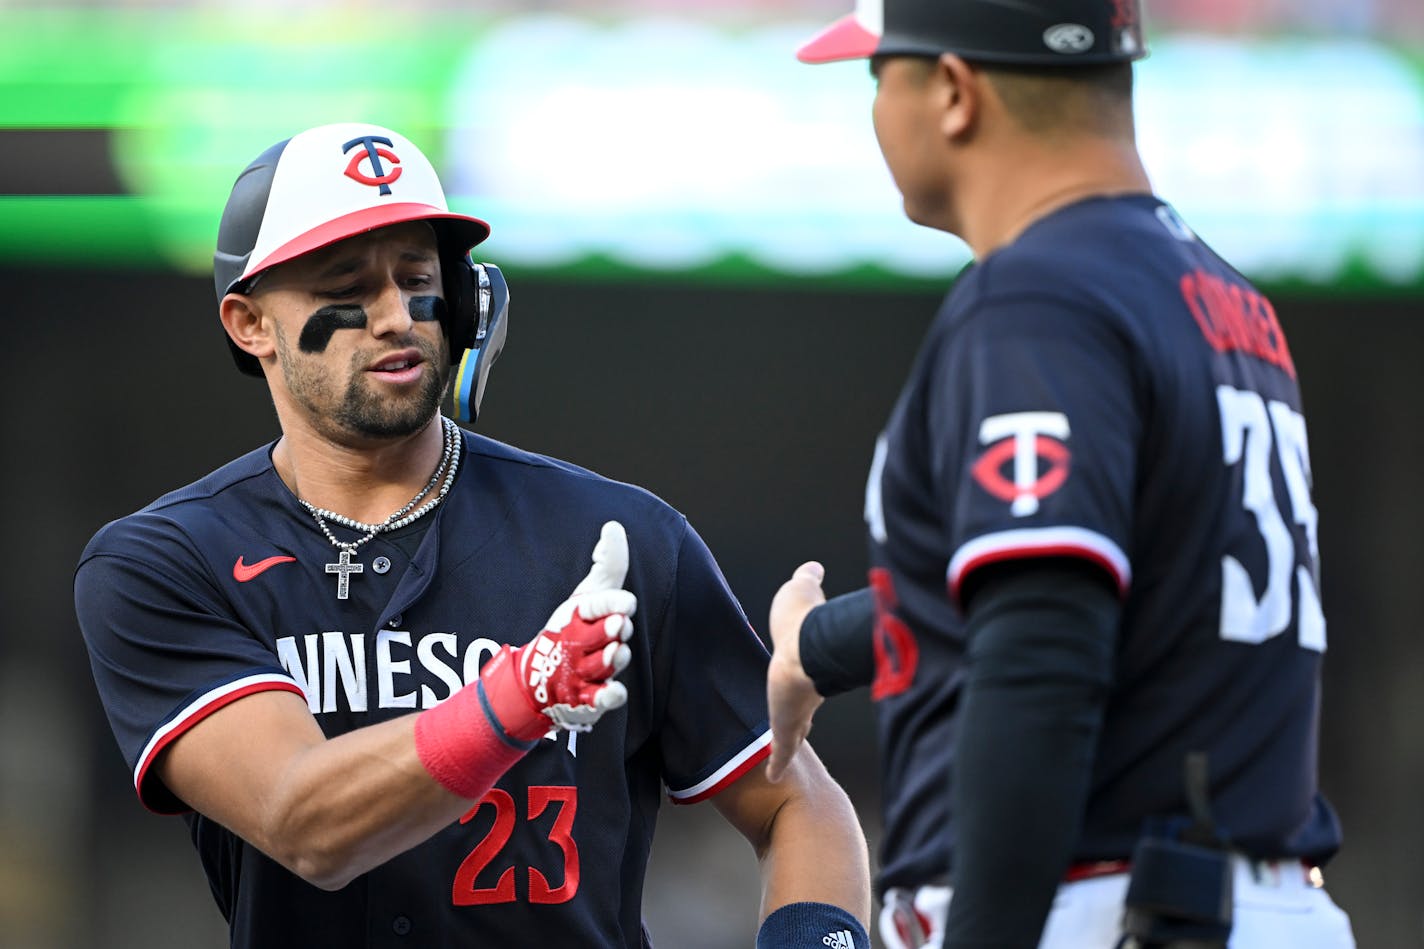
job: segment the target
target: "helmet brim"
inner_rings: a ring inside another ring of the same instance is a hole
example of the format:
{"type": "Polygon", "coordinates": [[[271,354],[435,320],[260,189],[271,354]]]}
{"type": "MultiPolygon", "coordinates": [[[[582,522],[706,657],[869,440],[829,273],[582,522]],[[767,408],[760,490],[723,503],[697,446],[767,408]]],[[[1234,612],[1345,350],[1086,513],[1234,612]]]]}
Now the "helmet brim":
{"type": "Polygon", "coordinates": [[[881,36],[868,30],[852,13],[833,23],[800,47],[796,54],[799,61],[810,64],[817,64],[867,58],[875,54],[881,42],[881,36]]]}
{"type": "Polygon", "coordinates": [[[490,226],[480,219],[443,210],[427,204],[406,202],[361,209],[326,222],[281,245],[260,260],[251,262],[233,286],[243,283],[262,271],[357,235],[391,225],[424,219],[440,225],[444,236],[442,243],[464,252],[485,240],[490,235],[490,226]]]}

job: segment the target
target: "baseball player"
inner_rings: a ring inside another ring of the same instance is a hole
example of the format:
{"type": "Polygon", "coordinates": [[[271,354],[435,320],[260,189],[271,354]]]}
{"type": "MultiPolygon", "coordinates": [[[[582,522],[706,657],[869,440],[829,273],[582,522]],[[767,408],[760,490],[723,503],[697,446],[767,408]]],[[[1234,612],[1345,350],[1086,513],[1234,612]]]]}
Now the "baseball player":
{"type": "Polygon", "coordinates": [[[880,930],[889,947],[1352,947],[1350,922],[1320,887],[1320,869],[1341,844],[1338,820],[1317,789],[1317,725],[1326,627],[1321,608],[1317,517],[1296,367],[1270,301],[1212,251],[1152,189],[1133,142],[1132,62],[1145,53],[1134,0],[868,0],[800,49],[804,62],[868,58],[878,87],[872,116],[881,149],[912,221],[960,236],[974,253],[934,322],[875,450],[865,499],[872,565],[869,588],[822,605],[820,564],[804,564],[778,594],[772,612],[773,775],[792,755],[822,694],[869,683],[878,715],[885,797],[880,930]]]}
{"type": "MultiPolygon", "coordinates": [[[[760,947],[868,946],[869,864],[853,809],[813,756],[799,761],[787,786],[766,781],[765,653],[704,544],[682,516],[646,491],[466,432],[438,411],[453,370],[455,414],[474,420],[490,366],[502,345],[508,293],[499,270],[467,255],[490,231],[483,221],[450,212],[432,165],[407,138],[380,126],[341,123],[307,130],[267,150],[239,175],[223,215],[214,265],[221,320],[239,369],[267,380],[281,437],[100,530],[85,550],[76,575],[75,601],[98,689],[142,803],[157,813],[184,815],[235,947],[650,947],[640,914],[644,874],[661,794],[682,805],[708,799],[752,843],[764,869],[760,947]]],[[[599,353],[583,382],[594,387],[622,379],[624,367],[599,353]]]]}

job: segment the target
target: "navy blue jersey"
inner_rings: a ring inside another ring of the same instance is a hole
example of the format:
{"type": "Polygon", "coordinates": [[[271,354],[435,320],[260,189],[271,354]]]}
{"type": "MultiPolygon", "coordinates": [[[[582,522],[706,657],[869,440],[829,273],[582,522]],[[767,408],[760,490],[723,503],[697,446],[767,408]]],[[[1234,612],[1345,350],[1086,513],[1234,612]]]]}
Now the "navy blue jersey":
{"type": "Polygon", "coordinates": [[[475,679],[482,664],[503,644],[527,643],[584,576],[602,523],[616,518],[626,527],[630,557],[626,587],[638,596],[626,706],[605,715],[590,733],[555,733],[516,764],[462,820],[334,893],[313,887],[212,821],[188,811],[186,819],[235,947],[507,947],[517,945],[637,947],[650,945],[641,923],[642,883],[661,796],[686,804],[713,795],[765,757],[770,745],[765,703],[766,653],[701,540],[679,513],[645,491],[466,432],[464,463],[446,500],[425,519],[360,547],[348,601],[336,599],[335,550],[278,476],[265,447],[99,531],[83,555],[76,578],[76,603],[99,692],[143,803],[160,813],[186,811],[150,766],[162,749],[210,712],[256,690],[283,689],[302,694],[328,737],[430,707],[475,679]]]}
{"type": "Polygon", "coordinates": [[[1338,822],[1317,789],[1317,721],[1326,626],[1320,609],[1316,510],[1311,500],[1308,449],[1295,368],[1272,306],[1155,197],[1089,199],[1055,212],[961,275],[934,323],[877,448],[866,496],[877,612],[875,685],[886,801],[881,887],[944,881],[954,846],[945,781],[952,771],[956,706],[962,693],[964,629],[955,596],[966,579],[985,564],[1020,558],[1070,556],[1099,564],[1124,597],[1113,686],[1108,700],[1076,860],[1126,858],[1148,820],[1186,815],[1182,761],[1191,750],[1208,752],[1214,815],[1237,846],[1251,855],[1328,857],[1339,846],[1338,822]]]}

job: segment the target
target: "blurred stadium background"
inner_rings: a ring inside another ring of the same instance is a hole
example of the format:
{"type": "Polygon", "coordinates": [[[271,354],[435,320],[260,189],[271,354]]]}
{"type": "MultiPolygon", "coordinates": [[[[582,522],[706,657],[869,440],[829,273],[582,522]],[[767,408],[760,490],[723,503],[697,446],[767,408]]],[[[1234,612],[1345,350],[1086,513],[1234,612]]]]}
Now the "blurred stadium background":
{"type": "MultiPolygon", "coordinates": [[[[708,0],[527,2],[231,0],[0,3],[0,295],[8,344],[1,350],[0,477],[8,513],[0,573],[0,949],[216,949],[226,938],[180,822],[149,815],[137,804],[96,700],[70,605],[72,564],[96,527],[275,435],[264,389],[232,372],[216,324],[208,267],[218,214],[233,176],[260,149],[309,125],[356,118],[389,124],[428,147],[457,207],[492,221],[494,234],[477,256],[500,263],[513,284],[512,334],[478,426],[489,434],[648,486],[685,512],[706,537],[757,626],[781,577],[808,556],[826,560],[831,593],[855,587],[865,568],[859,513],[868,451],[942,292],[967,257],[957,241],[907,224],[873,142],[864,65],[801,68],[791,57],[797,41],[850,6],[850,0],[708,0]],[[593,365],[615,368],[625,385],[595,401],[575,383],[593,365]]],[[[1424,6],[1419,0],[1145,0],[1152,55],[1138,67],[1140,140],[1158,188],[1209,241],[1271,291],[1293,344],[1309,410],[1330,630],[1322,777],[1346,824],[1346,847],[1326,875],[1365,948],[1424,946],[1424,661],[1418,473],[1424,465],[1417,363],[1424,335],[1424,6]]],[[[757,900],[750,850],[706,807],[664,808],[645,907],[653,938],[669,949],[750,946],[757,900]]],[[[856,693],[827,704],[813,738],[876,838],[878,794],[870,704],[856,693]]]]}

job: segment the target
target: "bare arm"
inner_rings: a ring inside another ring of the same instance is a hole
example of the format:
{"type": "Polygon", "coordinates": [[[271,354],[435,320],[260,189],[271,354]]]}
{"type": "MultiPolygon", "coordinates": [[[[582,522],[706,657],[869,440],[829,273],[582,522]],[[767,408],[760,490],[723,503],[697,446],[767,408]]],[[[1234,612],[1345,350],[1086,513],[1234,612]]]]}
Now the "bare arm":
{"type": "Polygon", "coordinates": [[[468,810],[472,802],[445,789],[426,771],[417,754],[414,738],[415,714],[364,728],[327,740],[302,699],[290,692],[263,692],[242,699],[213,713],[176,741],[155,764],[163,781],[184,803],[219,823],[311,883],[327,889],[338,889],[355,877],[428,838],[468,810]]]}
{"type": "Polygon", "coordinates": [[[840,906],[867,926],[870,912],[869,857],[864,835],[850,801],[808,745],[788,765],[782,778],[775,784],[767,780],[764,768],[757,767],[712,799],[714,806],[752,845],[760,862],[762,882],[761,920],[783,906],[799,902],[817,902],[840,906]]]}

